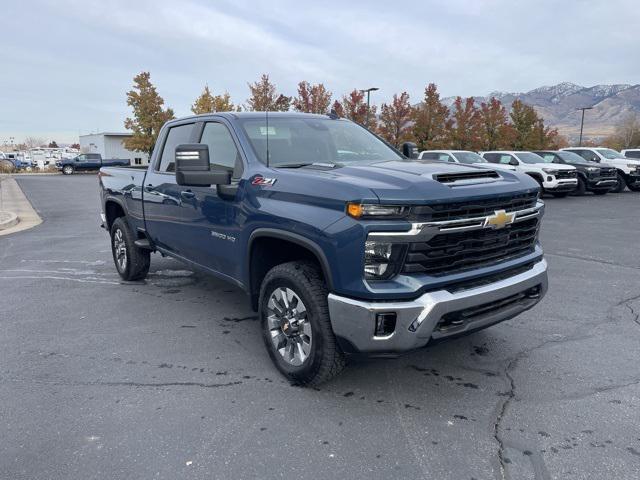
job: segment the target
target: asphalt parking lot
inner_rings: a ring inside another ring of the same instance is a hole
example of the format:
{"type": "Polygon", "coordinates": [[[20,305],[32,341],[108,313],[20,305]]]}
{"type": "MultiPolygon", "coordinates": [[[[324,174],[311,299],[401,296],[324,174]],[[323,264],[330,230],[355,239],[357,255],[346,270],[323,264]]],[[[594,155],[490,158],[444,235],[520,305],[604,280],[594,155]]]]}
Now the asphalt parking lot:
{"type": "Polygon", "coordinates": [[[396,359],[353,363],[338,379],[315,390],[292,387],[277,374],[263,346],[257,320],[242,292],[215,279],[190,271],[175,261],[152,255],[151,273],[146,282],[122,283],[114,271],[107,234],[98,227],[98,193],[96,176],[19,177],[17,181],[44,221],[31,230],[0,238],[0,419],[0,479],[243,478],[626,479],[640,479],[640,193],[560,199],[549,198],[541,236],[550,269],[550,293],[534,310],[482,332],[396,359]]]}

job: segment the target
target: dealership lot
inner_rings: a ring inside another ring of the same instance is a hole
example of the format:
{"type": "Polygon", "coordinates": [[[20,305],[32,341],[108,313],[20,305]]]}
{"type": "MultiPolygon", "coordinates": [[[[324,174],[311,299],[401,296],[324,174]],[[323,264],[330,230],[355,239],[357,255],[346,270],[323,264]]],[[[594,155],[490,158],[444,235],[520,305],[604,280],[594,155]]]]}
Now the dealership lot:
{"type": "Polygon", "coordinates": [[[392,360],[356,361],[335,381],[314,390],[291,387],[274,369],[263,346],[256,318],[242,292],[231,286],[189,270],[174,261],[154,255],[148,281],[124,284],[115,273],[106,233],[97,226],[99,212],[96,176],[19,177],[18,182],[44,221],[33,229],[0,239],[0,287],[6,300],[0,307],[0,400],[4,433],[0,440],[0,478],[333,478],[563,478],[637,478],[640,474],[640,377],[637,370],[640,347],[639,193],[548,200],[541,239],[549,261],[549,295],[533,311],[480,333],[392,360]]]}

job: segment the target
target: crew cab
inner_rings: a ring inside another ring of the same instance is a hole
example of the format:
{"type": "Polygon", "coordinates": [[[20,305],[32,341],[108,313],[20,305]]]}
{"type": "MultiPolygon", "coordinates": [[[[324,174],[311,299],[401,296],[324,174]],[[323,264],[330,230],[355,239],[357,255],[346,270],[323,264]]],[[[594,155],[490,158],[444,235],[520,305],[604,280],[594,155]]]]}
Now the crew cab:
{"type": "Polygon", "coordinates": [[[624,191],[626,186],[633,191],[640,191],[640,160],[631,159],[612,149],[603,147],[592,148],[584,147],[569,147],[560,150],[576,153],[589,162],[604,163],[613,166],[617,169],[617,184],[611,191],[618,193],[624,191]]]}
{"type": "Polygon", "coordinates": [[[482,152],[481,156],[493,164],[494,167],[500,169],[509,169],[514,166],[518,172],[526,173],[537,181],[542,189],[543,193],[547,192],[556,197],[565,197],[578,187],[577,172],[574,166],[567,165],[549,165],[538,155],[534,153],[526,151],[490,151],[486,152],[482,152]]]}
{"type": "MultiPolygon", "coordinates": [[[[420,152],[418,159],[423,160],[432,160],[455,163],[460,163],[482,167],[493,168],[493,165],[476,152],[461,150],[427,150],[420,152]]],[[[516,166],[507,165],[504,169],[515,171],[516,170],[516,166]]]]}
{"type": "Polygon", "coordinates": [[[130,165],[130,159],[103,159],[100,153],[87,153],[85,154],[81,154],[76,157],[56,160],[55,164],[57,169],[62,171],[63,174],[70,175],[77,171],[96,171],[103,167],[110,166],[123,166],[130,165]]]}
{"type": "Polygon", "coordinates": [[[585,194],[587,190],[597,195],[604,195],[617,185],[617,170],[612,166],[604,164],[597,164],[586,160],[580,156],[570,151],[557,151],[546,150],[532,152],[539,155],[547,163],[570,165],[576,168],[578,176],[578,185],[576,189],[573,193],[580,196],[585,194]]]}
{"type": "Polygon", "coordinates": [[[260,320],[260,327],[266,348],[278,371],[299,385],[319,384],[340,372],[348,354],[392,356],[487,327],[513,317],[537,304],[547,290],[547,265],[537,238],[545,205],[538,200],[539,185],[525,174],[414,160],[415,144],[403,144],[405,156],[364,128],[339,116],[295,113],[227,112],[171,120],[161,130],[147,171],[109,166],[100,170],[103,227],[108,230],[115,267],[122,278],[129,281],[144,279],[150,269],[150,252],[158,252],[227,281],[245,291],[260,320]]]}

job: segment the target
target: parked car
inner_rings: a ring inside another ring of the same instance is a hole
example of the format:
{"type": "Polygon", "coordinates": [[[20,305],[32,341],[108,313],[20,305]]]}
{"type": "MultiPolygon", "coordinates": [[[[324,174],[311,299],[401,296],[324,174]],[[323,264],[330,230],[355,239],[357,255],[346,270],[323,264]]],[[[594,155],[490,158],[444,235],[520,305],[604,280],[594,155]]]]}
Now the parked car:
{"type": "Polygon", "coordinates": [[[575,167],[568,165],[550,165],[543,160],[540,156],[532,152],[520,151],[492,151],[481,153],[482,157],[492,163],[494,168],[505,169],[509,169],[515,167],[516,171],[527,174],[536,180],[544,191],[550,193],[556,197],[564,197],[576,189],[578,185],[577,172],[575,167]]]}
{"type": "MultiPolygon", "coordinates": [[[[434,160],[455,163],[460,163],[484,167],[491,166],[490,162],[477,153],[475,152],[463,150],[427,150],[420,152],[418,159],[434,160]]],[[[515,171],[517,167],[509,166],[509,170],[515,171]]]]}
{"type": "Polygon", "coordinates": [[[102,159],[101,154],[88,153],[86,154],[82,154],[72,158],[65,159],[65,158],[57,160],[55,164],[58,170],[61,170],[63,174],[70,175],[77,171],[85,171],[98,170],[102,167],[109,166],[125,166],[130,165],[130,159],[102,159]]]}
{"type": "Polygon", "coordinates": [[[570,165],[576,168],[578,176],[578,185],[574,193],[576,195],[583,195],[587,191],[593,192],[596,195],[604,195],[617,185],[617,171],[615,167],[604,164],[598,164],[586,160],[579,155],[569,151],[554,151],[546,150],[533,152],[540,156],[548,163],[570,165]]]}
{"type": "Polygon", "coordinates": [[[631,159],[612,149],[601,147],[592,148],[588,147],[569,147],[560,150],[576,153],[586,160],[599,163],[604,163],[614,166],[617,170],[617,185],[611,190],[614,192],[623,192],[626,186],[633,191],[640,191],[640,160],[631,159]]]}
{"type": "Polygon", "coordinates": [[[392,356],[499,323],[535,306],[547,290],[546,262],[537,238],[544,206],[538,199],[539,186],[527,176],[451,164],[419,162],[403,156],[360,125],[333,115],[317,115],[287,112],[269,114],[268,123],[263,112],[225,112],[169,121],[161,130],[147,171],[106,166],[100,170],[103,227],[108,231],[116,270],[124,280],[141,280],[148,274],[151,251],[156,251],[235,284],[246,292],[258,314],[266,348],[277,369],[296,384],[317,384],[337,374],[344,366],[345,355],[353,353],[392,356]]]}
{"type": "Polygon", "coordinates": [[[622,149],[620,153],[624,156],[628,158],[636,159],[640,159],[640,148],[636,149],[622,149]]]}

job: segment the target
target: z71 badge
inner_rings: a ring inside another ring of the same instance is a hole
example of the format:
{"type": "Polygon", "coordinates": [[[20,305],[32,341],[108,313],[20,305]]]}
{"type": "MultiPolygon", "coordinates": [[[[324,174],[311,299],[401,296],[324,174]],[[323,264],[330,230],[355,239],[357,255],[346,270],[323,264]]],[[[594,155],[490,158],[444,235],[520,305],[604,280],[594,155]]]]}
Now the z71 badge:
{"type": "Polygon", "coordinates": [[[252,181],[251,184],[257,186],[273,186],[276,182],[276,178],[267,178],[260,176],[255,176],[252,181]]]}

